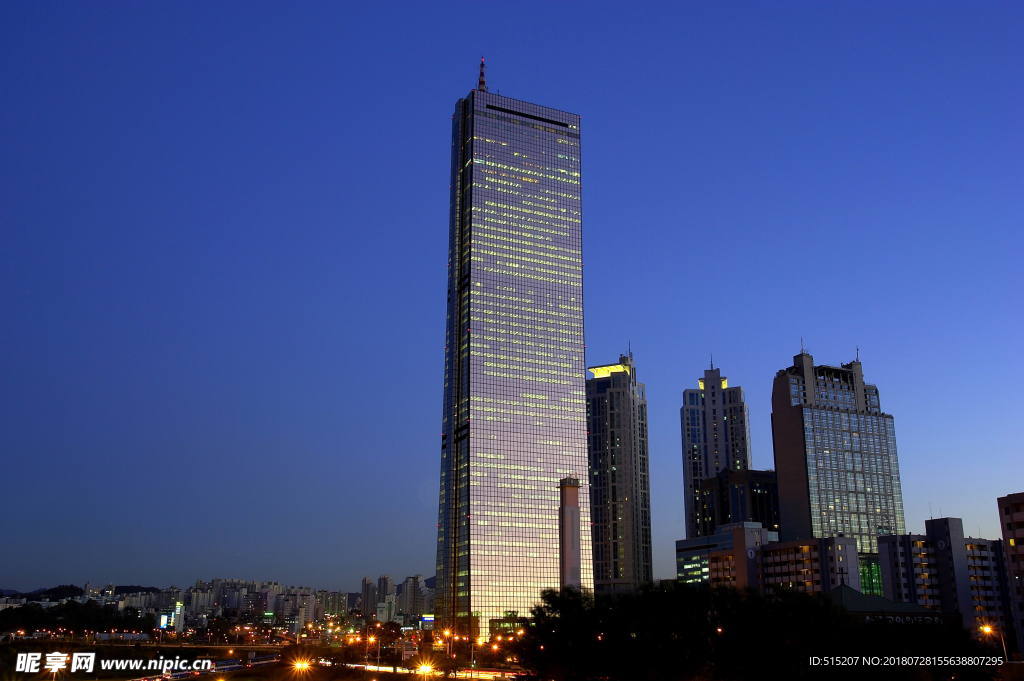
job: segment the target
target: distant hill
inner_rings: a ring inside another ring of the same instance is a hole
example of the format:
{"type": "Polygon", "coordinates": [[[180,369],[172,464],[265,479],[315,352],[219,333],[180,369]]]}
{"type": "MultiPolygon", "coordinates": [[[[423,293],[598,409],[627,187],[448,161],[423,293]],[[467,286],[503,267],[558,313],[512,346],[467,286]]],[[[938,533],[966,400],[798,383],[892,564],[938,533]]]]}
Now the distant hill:
{"type": "Polygon", "coordinates": [[[77,597],[84,594],[84,590],[78,586],[72,585],[60,585],[48,589],[36,590],[34,598],[38,600],[49,600],[54,601],[77,597]]]}
{"type": "Polygon", "coordinates": [[[129,593],[151,592],[157,592],[161,590],[158,587],[131,585],[119,585],[115,587],[115,594],[117,595],[129,593]]]}
{"type": "Polygon", "coordinates": [[[80,596],[84,594],[83,588],[73,585],[61,585],[54,587],[38,589],[30,592],[20,592],[12,590],[0,590],[5,597],[23,598],[31,600],[49,600],[53,601],[80,596]]]}
{"type": "MultiPolygon", "coordinates": [[[[24,598],[30,600],[44,600],[57,601],[84,595],[84,589],[74,585],[60,585],[54,587],[42,588],[27,592],[20,592],[16,590],[0,589],[0,597],[24,598]]],[[[146,592],[151,593],[161,591],[158,587],[135,585],[119,585],[114,587],[115,595],[146,592]]]]}

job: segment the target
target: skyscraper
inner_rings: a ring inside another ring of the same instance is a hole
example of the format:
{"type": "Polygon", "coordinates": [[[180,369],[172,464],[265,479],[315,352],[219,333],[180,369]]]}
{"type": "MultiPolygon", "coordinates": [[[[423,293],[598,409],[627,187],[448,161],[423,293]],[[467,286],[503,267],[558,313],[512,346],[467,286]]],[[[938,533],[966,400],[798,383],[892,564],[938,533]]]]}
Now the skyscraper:
{"type": "Polygon", "coordinates": [[[417,616],[423,614],[424,596],[421,586],[421,575],[415,575],[405,579],[401,586],[401,593],[398,603],[399,611],[406,615],[417,616]]]}
{"type": "Polygon", "coordinates": [[[779,495],[782,540],[843,535],[855,538],[860,556],[861,586],[866,593],[881,595],[877,539],[878,535],[905,534],[903,503],[892,416],[881,411],[877,386],[865,384],[859,360],[838,366],[814,365],[812,355],[802,352],[794,357],[793,365],[776,373],[772,398],[772,430],[779,495]]]}
{"type": "Polygon", "coordinates": [[[367,617],[375,617],[377,601],[377,591],[375,583],[368,577],[363,577],[361,584],[361,588],[360,609],[362,614],[367,617]]]}
{"type": "MultiPolygon", "coordinates": [[[[511,610],[525,617],[545,588],[558,588],[558,481],[565,477],[581,478],[580,512],[583,528],[590,524],[585,423],[583,310],[582,291],[579,116],[487,92],[481,63],[480,85],[456,103],[452,124],[448,290],[437,560],[437,617],[443,625],[474,636],[511,610]]],[[[592,589],[590,536],[582,533],[583,587],[592,589]]]]}
{"type": "Polygon", "coordinates": [[[387,595],[394,595],[396,590],[393,582],[390,576],[386,575],[380,575],[377,581],[376,594],[378,603],[383,602],[387,595]]]}
{"type": "Polygon", "coordinates": [[[702,523],[698,523],[697,512],[699,508],[700,482],[715,476],[724,470],[746,470],[750,468],[750,442],[747,412],[742,387],[729,387],[727,378],[721,376],[720,370],[712,367],[704,371],[704,377],[698,380],[698,388],[684,390],[680,415],[683,447],[684,507],[687,538],[701,536],[702,523]]]}
{"type": "Polygon", "coordinates": [[[614,593],[633,590],[652,579],[651,532],[647,408],[644,384],[636,382],[636,369],[631,355],[622,355],[618,364],[589,367],[592,376],[586,382],[590,475],[594,583],[596,592],[614,593]]]}

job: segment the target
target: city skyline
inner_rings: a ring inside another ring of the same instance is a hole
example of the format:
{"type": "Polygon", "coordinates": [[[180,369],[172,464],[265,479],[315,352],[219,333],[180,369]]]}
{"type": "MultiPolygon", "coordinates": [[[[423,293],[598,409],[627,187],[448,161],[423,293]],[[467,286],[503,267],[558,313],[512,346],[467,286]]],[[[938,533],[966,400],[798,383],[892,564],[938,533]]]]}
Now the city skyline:
{"type": "Polygon", "coordinates": [[[676,8],[657,16],[621,15],[643,38],[606,39],[619,22],[600,14],[547,9],[552,20],[579,21],[578,37],[541,33],[522,51],[520,31],[491,9],[441,25],[418,8],[396,18],[339,11],[119,6],[116,22],[100,7],[72,6],[59,17],[27,4],[3,7],[4,47],[12,81],[2,200],[15,233],[4,260],[10,332],[4,342],[5,478],[18,481],[0,504],[11,561],[0,574],[0,588],[31,589],[70,581],[171,583],[195,574],[235,574],[240,560],[254,573],[293,583],[351,584],[367,574],[432,574],[437,495],[437,420],[443,335],[447,149],[451,100],[474,85],[480,52],[487,54],[492,84],[504,94],[580,113],[587,131],[585,271],[588,363],[614,357],[631,340],[648,391],[655,578],[674,575],[672,543],[683,535],[678,411],[680,397],[713,353],[729,379],[746,390],[755,470],[773,467],[769,414],[772,375],[798,349],[801,335],[820,362],[839,365],[860,352],[896,418],[907,528],[921,528],[928,517],[959,516],[971,536],[1000,536],[992,499],[1019,490],[1024,467],[1011,416],[1021,408],[1014,290],[1021,290],[1018,176],[1020,93],[1010,86],[1022,60],[1008,29],[1022,20],[1019,6],[964,13],[946,7],[857,10],[676,8]],[[842,278],[787,261],[841,251],[856,275],[842,278]],[[995,372],[983,401],[967,401],[948,419],[950,394],[977,384],[979,371],[995,372]],[[723,314],[718,325],[697,325],[689,294],[715,296],[723,314]],[[379,48],[383,35],[407,41],[422,59],[379,48]],[[486,41],[465,40],[476,21],[496,23],[486,41]],[[717,253],[728,266],[709,278],[705,265],[717,253]],[[383,278],[374,261],[391,258],[395,275],[383,278]],[[840,317],[830,313],[838,300],[859,300],[840,317]],[[225,47],[224,26],[238,29],[225,47]]]}

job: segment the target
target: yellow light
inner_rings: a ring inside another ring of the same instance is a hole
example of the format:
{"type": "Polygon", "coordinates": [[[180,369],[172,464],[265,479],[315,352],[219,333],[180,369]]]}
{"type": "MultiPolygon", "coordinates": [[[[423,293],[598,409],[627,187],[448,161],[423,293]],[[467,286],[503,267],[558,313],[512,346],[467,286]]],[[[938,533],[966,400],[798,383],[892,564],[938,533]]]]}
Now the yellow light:
{"type": "Polygon", "coordinates": [[[445,637],[449,637],[451,635],[451,631],[447,629],[446,628],[443,633],[445,637]]]}
{"type": "Polygon", "coordinates": [[[990,634],[994,631],[991,625],[981,625],[980,630],[985,634],[990,634]]]}
{"type": "Polygon", "coordinates": [[[429,674],[433,671],[433,667],[428,664],[421,664],[417,669],[418,674],[429,674]]]}
{"type": "Polygon", "coordinates": [[[496,644],[491,645],[492,651],[497,651],[499,648],[500,647],[496,644]]]}
{"type": "Polygon", "coordinates": [[[310,663],[305,660],[299,660],[294,662],[293,666],[296,671],[307,671],[310,667],[310,663]]]}
{"type": "Polygon", "coordinates": [[[590,367],[588,369],[594,376],[594,378],[604,378],[609,376],[614,373],[630,373],[630,369],[627,365],[619,364],[609,365],[590,367]]]}

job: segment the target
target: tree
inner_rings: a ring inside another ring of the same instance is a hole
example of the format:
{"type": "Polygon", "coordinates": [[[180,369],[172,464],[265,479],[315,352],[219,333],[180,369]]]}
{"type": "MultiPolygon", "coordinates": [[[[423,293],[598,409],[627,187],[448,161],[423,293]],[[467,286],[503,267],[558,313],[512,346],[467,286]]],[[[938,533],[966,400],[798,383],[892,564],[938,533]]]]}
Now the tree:
{"type": "MultiPolygon", "coordinates": [[[[983,656],[984,650],[955,622],[945,625],[928,624],[920,625],[866,623],[834,604],[827,596],[784,591],[773,595],[700,585],[671,584],[647,587],[638,593],[596,598],[576,590],[544,591],[542,603],[532,610],[532,620],[516,651],[522,664],[542,678],[558,681],[673,681],[687,679],[737,680],[763,677],[802,678],[834,678],[835,668],[815,668],[807,663],[811,656],[864,655],[895,656],[983,656]]],[[[958,679],[991,679],[992,668],[963,667],[954,669],[938,666],[918,668],[871,668],[872,678],[948,678],[954,672],[958,679]]]]}

